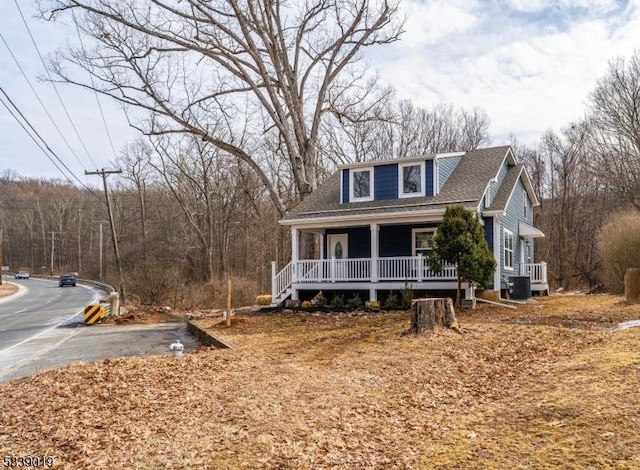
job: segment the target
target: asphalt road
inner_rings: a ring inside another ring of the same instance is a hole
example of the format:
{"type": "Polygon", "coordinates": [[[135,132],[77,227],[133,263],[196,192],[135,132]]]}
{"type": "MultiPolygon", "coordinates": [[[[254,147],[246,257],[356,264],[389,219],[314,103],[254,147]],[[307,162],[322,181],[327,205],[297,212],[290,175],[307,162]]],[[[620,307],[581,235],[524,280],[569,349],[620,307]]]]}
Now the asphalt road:
{"type": "Polygon", "coordinates": [[[0,383],[76,362],[86,362],[118,357],[163,354],[169,355],[169,345],[178,338],[185,346],[185,351],[197,347],[197,340],[187,333],[185,322],[175,322],[146,325],[84,325],[84,304],[97,303],[102,294],[93,288],[79,284],[75,287],[59,288],[56,282],[35,279],[11,281],[19,286],[19,293],[0,299],[0,383]]]}

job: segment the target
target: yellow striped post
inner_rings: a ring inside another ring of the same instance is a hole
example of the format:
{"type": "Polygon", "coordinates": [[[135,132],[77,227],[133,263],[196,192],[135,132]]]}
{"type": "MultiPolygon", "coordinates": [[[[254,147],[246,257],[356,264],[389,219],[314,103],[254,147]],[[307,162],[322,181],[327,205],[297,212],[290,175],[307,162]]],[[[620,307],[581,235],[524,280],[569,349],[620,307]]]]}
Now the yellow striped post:
{"type": "Polygon", "coordinates": [[[94,305],[89,305],[85,306],[84,313],[84,317],[85,323],[90,325],[93,324],[104,317],[106,313],[103,306],[92,304],[94,305]]]}

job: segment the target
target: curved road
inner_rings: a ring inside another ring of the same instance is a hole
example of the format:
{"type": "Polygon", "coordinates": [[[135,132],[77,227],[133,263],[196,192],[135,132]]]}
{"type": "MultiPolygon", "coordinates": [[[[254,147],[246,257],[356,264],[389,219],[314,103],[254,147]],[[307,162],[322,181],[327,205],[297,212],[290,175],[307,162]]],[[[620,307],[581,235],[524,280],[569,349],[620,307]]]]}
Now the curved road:
{"type": "Polygon", "coordinates": [[[27,280],[12,280],[11,282],[18,285],[20,290],[16,296],[0,299],[0,351],[16,345],[26,340],[71,320],[83,321],[83,305],[98,302],[99,296],[95,290],[84,286],[69,287],[59,288],[56,282],[34,279],[27,280]]]}
{"type": "Polygon", "coordinates": [[[89,326],[84,324],[84,305],[98,302],[100,296],[99,292],[90,287],[79,284],[75,287],[59,288],[57,282],[35,279],[9,281],[19,286],[19,293],[0,299],[0,382],[5,382],[53,368],[80,361],[93,361],[107,358],[153,354],[167,354],[169,345],[178,337],[188,350],[198,346],[197,341],[187,333],[184,322],[177,322],[152,325],[131,325],[125,326],[93,325],[89,326]]]}

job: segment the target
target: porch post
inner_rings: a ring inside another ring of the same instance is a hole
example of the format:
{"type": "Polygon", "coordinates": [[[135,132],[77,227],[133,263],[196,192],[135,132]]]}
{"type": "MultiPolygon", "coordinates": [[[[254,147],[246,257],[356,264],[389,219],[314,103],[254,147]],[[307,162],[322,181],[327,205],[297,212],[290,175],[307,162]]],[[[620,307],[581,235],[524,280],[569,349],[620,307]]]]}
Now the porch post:
{"type": "Polygon", "coordinates": [[[292,251],[291,255],[292,271],[292,282],[297,281],[297,268],[299,253],[299,234],[298,229],[291,227],[291,241],[292,251]]]}
{"type": "Polygon", "coordinates": [[[275,302],[275,300],[278,294],[278,292],[276,292],[276,280],[277,270],[276,261],[272,261],[271,265],[272,279],[271,285],[272,295],[272,301],[275,302]]]}
{"type": "MultiPolygon", "coordinates": [[[[379,229],[378,224],[374,223],[370,223],[371,245],[371,282],[378,282],[378,267],[379,245],[379,229]]],[[[375,296],[375,289],[372,289],[373,297],[375,296]]],[[[372,298],[369,300],[377,300],[374,298],[372,298]]]]}

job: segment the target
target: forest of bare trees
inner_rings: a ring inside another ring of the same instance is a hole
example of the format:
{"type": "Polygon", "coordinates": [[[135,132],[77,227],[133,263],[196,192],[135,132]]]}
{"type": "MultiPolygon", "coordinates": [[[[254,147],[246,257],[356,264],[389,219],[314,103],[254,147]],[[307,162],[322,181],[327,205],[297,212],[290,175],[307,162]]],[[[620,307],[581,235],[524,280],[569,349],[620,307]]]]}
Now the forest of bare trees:
{"type": "MultiPolygon", "coordinates": [[[[113,165],[123,173],[109,177],[116,230],[128,292],[143,302],[185,306],[220,302],[223,281],[230,275],[240,281],[247,298],[270,291],[271,260],[284,264],[289,256],[288,233],[278,225],[278,218],[315,189],[341,163],[471,149],[491,144],[489,116],[481,109],[456,109],[445,102],[425,108],[395,98],[393,89],[380,86],[362,63],[362,50],[401,39],[402,26],[396,3],[387,1],[319,2],[284,3],[279,1],[173,2],[154,1],[40,0],[42,17],[75,21],[85,41],[77,48],[61,50],[49,65],[59,79],[74,86],[90,88],[127,106],[131,125],[140,131],[140,137],[122,150],[113,165]]],[[[589,107],[584,119],[558,132],[548,131],[535,146],[513,142],[517,158],[526,163],[541,204],[534,221],[547,235],[536,250],[537,259],[548,261],[552,286],[568,288],[600,283],[596,238],[600,226],[616,211],[640,206],[640,54],[613,61],[588,98],[589,107]]],[[[114,282],[116,274],[103,194],[60,181],[26,180],[8,170],[0,178],[0,228],[3,232],[4,264],[36,273],[78,271],[80,276],[114,282]]],[[[302,246],[309,255],[316,249],[311,236],[302,246]]]]}

